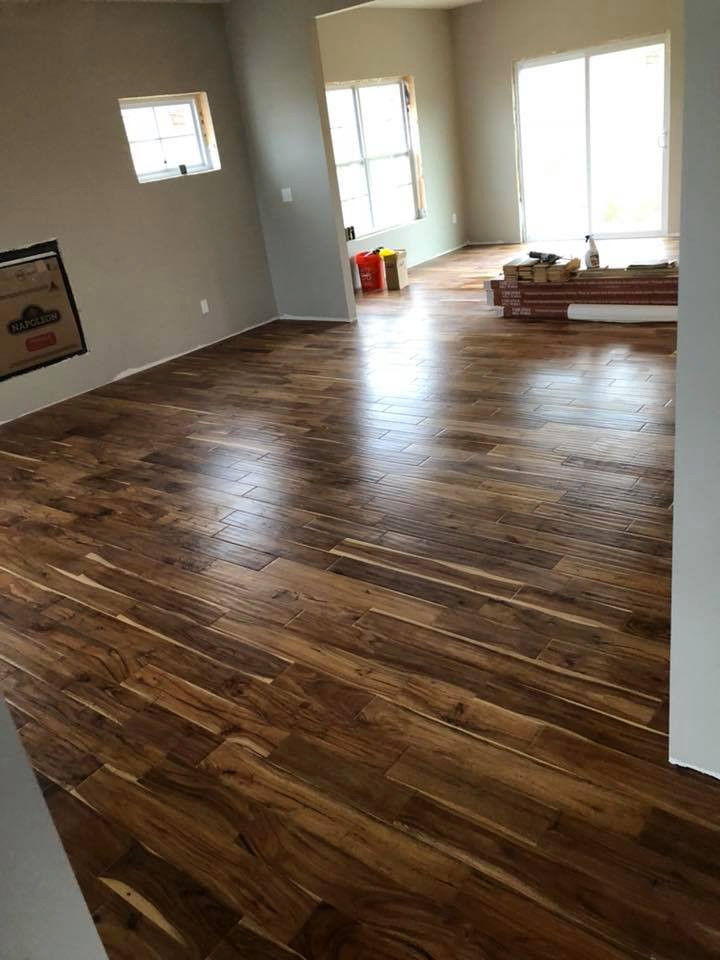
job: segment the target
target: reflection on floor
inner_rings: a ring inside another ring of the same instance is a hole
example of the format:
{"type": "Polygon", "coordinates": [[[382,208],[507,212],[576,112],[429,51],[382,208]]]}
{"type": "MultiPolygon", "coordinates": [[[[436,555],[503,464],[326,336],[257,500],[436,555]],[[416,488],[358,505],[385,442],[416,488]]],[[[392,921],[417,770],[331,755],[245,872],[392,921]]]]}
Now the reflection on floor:
{"type": "Polygon", "coordinates": [[[720,784],[668,766],[666,738],[674,328],[509,322],[487,316],[480,293],[461,289],[498,252],[467,251],[417,271],[410,292],[363,299],[358,325],[274,323],[0,429],[2,583],[0,680],[110,957],[305,960],[520,960],[651,958],[694,960],[720,956],[720,784]]]}

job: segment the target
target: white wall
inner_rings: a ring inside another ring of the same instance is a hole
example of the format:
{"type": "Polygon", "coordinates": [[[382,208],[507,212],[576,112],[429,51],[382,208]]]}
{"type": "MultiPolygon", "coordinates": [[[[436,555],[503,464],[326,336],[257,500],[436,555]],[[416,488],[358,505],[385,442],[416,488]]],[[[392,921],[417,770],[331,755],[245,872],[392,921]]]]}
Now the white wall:
{"type": "Polygon", "coordinates": [[[384,243],[391,248],[407,248],[410,265],[418,264],[462,245],[465,239],[464,208],[461,180],[460,157],[455,99],[454,69],[449,12],[440,10],[402,10],[363,8],[319,20],[320,45],[324,75],[327,82],[345,82],[388,77],[413,76],[415,83],[421,145],[429,216],[411,224],[382,232],[349,245],[353,253],[384,243]],[[458,215],[458,224],[452,224],[453,213],[458,215]]]}
{"type": "Polygon", "coordinates": [[[682,237],[682,267],[680,291],[677,403],[677,432],[671,662],[671,758],[678,763],[720,776],[720,377],[720,272],[718,268],[718,228],[720,224],[720,178],[717,171],[720,152],[720,3],[716,0],[686,0],[686,103],[682,237]]]}
{"type": "Polygon", "coordinates": [[[360,2],[356,0],[232,0],[227,7],[227,21],[239,93],[243,106],[253,161],[255,183],[276,300],[280,314],[324,318],[353,319],[355,308],[348,262],[344,252],[344,235],[335,170],[329,163],[330,149],[327,111],[322,92],[322,75],[315,17],[360,2]],[[282,203],[282,188],[291,187],[295,202],[282,203]]]}
{"type": "Polygon", "coordinates": [[[107,382],[120,373],[229,335],[273,316],[275,309],[241,127],[222,9],[209,5],[58,2],[0,3],[0,102],[2,210],[0,217],[0,249],[9,249],[58,236],[77,300],[90,353],[84,356],[0,383],[0,422],[107,382]],[[222,161],[220,172],[139,185],[133,170],[117,102],[122,97],[189,92],[207,90],[222,161]],[[200,299],[209,299],[210,315],[201,316],[200,299]]]}
{"type": "MultiPolygon", "coordinates": [[[[513,74],[515,61],[607,43],[628,38],[639,38],[671,32],[671,108],[669,232],[679,231],[681,176],[683,89],[683,25],[682,0],[485,0],[451,12],[457,71],[459,117],[462,132],[464,179],[466,186],[468,238],[475,242],[517,242],[521,239],[518,203],[515,132],[513,106],[513,74]]],[[[557,103],[562,104],[563,90],[559,90],[557,103]]]]}

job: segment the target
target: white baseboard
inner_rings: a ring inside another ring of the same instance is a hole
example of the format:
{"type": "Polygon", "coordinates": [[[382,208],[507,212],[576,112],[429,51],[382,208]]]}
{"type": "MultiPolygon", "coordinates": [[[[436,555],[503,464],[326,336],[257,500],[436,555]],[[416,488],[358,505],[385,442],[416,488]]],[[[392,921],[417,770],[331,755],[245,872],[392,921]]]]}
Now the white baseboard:
{"type": "MultiPolygon", "coordinates": [[[[0,426],[10,423],[67,401],[86,394],[105,385],[110,381],[99,383],[95,386],[84,389],[48,403],[42,404],[16,416],[0,422],[0,426]]],[[[81,358],[80,357],[70,358],[65,362],[72,362],[81,358]]],[[[0,384],[0,389],[2,388],[2,384],[0,384]]],[[[31,373],[35,371],[27,371],[31,373]]]]}
{"type": "Polygon", "coordinates": [[[355,323],[354,319],[347,318],[333,317],[307,316],[285,314],[272,318],[278,320],[286,320],[306,322],[340,323],[355,323]]]}
{"type": "MultiPolygon", "coordinates": [[[[522,245],[530,247],[532,241],[525,241],[521,239],[513,240],[473,241],[467,241],[466,246],[489,246],[522,245]]],[[[611,243],[618,242],[623,242],[626,240],[647,240],[651,241],[661,239],[681,239],[680,233],[668,233],[661,237],[637,237],[617,238],[614,240],[603,240],[598,242],[607,242],[611,243]]],[[[557,240],[558,243],[567,243],[581,240],[583,238],[572,238],[569,240],[557,240]]]]}
{"type": "MultiPolygon", "coordinates": [[[[238,331],[228,334],[209,342],[197,345],[173,355],[154,361],[140,367],[127,370],[117,374],[110,379],[99,383],[94,386],[68,395],[48,403],[42,404],[14,417],[4,421],[0,421],[0,426],[22,418],[91,392],[109,384],[116,382],[144,371],[198,351],[266,325],[275,321],[279,317],[272,317],[238,331]]],[[[82,359],[81,357],[71,358],[67,362],[76,362],[82,359]]],[[[30,375],[35,371],[29,371],[30,375]]]]}
{"type": "Polygon", "coordinates": [[[716,779],[720,779],[720,772],[711,771],[676,759],[669,757],[669,761],[672,765],[691,770],[716,779]]]}
{"type": "Polygon", "coordinates": [[[463,243],[450,249],[444,251],[433,255],[433,256],[427,259],[411,265],[408,269],[414,269],[429,263],[435,260],[463,249],[469,245],[467,242],[463,242],[463,243]]]}
{"type": "Polygon", "coordinates": [[[475,247],[496,246],[519,245],[523,244],[523,241],[519,240],[513,240],[509,241],[505,240],[495,240],[491,241],[467,241],[466,246],[475,247]]]}
{"type": "Polygon", "coordinates": [[[149,363],[137,368],[132,368],[115,375],[110,382],[116,382],[135,375],[144,371],[217,344],[268,324],[277,319],[275,316],[245,328],[234,333],[224,335],[216,339],[193,347],[189,349],[163,358],[149,363]]]}

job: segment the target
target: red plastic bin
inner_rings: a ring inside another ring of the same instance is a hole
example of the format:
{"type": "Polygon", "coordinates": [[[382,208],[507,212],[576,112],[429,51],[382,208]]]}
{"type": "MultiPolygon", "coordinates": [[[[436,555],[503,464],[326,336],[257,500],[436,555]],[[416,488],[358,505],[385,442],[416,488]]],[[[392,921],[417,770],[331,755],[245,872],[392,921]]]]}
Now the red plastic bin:
{"type": "Polygon", "coordinates": [[[356,254],[356,261],[358,268],[363,292],[367,293],[381,291],[385,289],[386,282],[385,275],[385,266],[383,258],[378,254],[370,252],[364,252],[356,254]]]}

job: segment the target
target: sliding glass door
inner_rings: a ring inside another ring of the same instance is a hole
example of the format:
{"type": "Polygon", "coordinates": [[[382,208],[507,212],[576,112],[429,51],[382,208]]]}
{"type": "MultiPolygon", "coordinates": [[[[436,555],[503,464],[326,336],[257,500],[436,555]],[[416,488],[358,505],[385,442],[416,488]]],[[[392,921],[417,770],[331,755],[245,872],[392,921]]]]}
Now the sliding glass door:
{"type": "Polygon", "coordinates": [[[600,237],[649,236],[666,233],[667,203],[667,44],[665,38],[517,64],[516,87],[523,229],[526,240],[577,238],[591,232],[600,237]]]}

